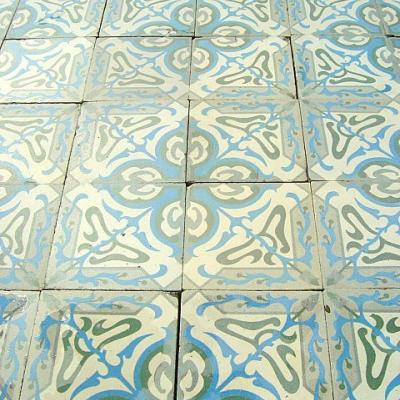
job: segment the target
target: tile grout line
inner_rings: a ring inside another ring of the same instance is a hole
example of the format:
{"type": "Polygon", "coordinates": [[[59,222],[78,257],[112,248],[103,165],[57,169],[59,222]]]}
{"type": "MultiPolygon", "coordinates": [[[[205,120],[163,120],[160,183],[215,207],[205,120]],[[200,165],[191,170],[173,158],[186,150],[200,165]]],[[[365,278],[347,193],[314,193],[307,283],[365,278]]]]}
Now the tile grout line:
{"type": "Polygon", "coordinates": [[[6,42],[7,38],[7,36],[11,28],[11,26],[17,12],[21,0],[17,0],[16,3],[16,5],[13,13],[12,14],[10,21],[4,35],[3,39],[0,44],[0,50],[1,50],[6,42]]]}
{"type": "Polygon", "coordinates": [[[180,351],[181,327],[182,305],[182,291],[183,290],[179,291],[177,297],[178,301],[177,312],[177,322],[176,329],[177,335],[176,339],[175,360],[175,364],[174,366],[175,370],[174,383],[173,394],[173,400],[177,400],[178,396],[178,390],[179,382],[178,384],[179,374],[179,363],[180,351]]]}

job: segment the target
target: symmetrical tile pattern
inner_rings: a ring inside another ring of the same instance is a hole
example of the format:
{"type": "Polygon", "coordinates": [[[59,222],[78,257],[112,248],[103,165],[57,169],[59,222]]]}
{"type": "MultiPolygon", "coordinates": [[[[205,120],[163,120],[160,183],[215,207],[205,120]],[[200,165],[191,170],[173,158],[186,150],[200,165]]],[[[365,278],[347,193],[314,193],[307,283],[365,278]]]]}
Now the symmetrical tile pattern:
{"type": "Polygon", "coordinates": [[[33,325],[37,308],[38,294],[30,292],[8,292],[0,291],[0,398],[10,400],[18,400],[29,347],[30,343],[33,325]]]}
{"type": "Polygon", "coordinates": [[[0,0],[0,400],[158,400],[400,400],[400,394],[400,75],[400,0],[0,0]]]}
{"type": "Polygon", "coordinates": [[[42,295],[36,321],[22,394],[22,398],[48,399],[49,397],[59,400],[70,398],[107,398],[112,399],[154,398],[173,399],[174,369],[176,346],[177,299],[171,295],[158,292],[103,292],[99,291],[90,293],[74,292],[49,292],[42,295]]]}
{"type": "Polygon", "coordinates": [[[186,291],[183,295],[179,374],[179,390],[178,399],[292,399],[331,399],[331,386],[328,363],[325,325],[320,293],[310,292],[241,292],[233,293],[221,291],[217,292],[198,292],[186,291]]]}
{"type": "Polygon", "coordinates": [[[47,277],[47,287],[56,288],[102,288],[147,289],[180,289],[181,283],[184,204],[184,186],[176,184],[144,185],[137,185],[133,183],[117,183],[106,182],[97,184],[66,185],[52,248],[47,277]]]}
{"type": "Polygon", "coordinates": [[[400,353],[399,349],[400,333],[399,323],[400,303],[400,294],[398,290],[362,291],[354,290],[350,296],[347,291],[329,291],[325,297],[330,313],[327,313],[328,319],[329,345],[331,356],[335,399],[365,399],[370,398],[395,400],[400,397],[399,372],[400,353]]]}

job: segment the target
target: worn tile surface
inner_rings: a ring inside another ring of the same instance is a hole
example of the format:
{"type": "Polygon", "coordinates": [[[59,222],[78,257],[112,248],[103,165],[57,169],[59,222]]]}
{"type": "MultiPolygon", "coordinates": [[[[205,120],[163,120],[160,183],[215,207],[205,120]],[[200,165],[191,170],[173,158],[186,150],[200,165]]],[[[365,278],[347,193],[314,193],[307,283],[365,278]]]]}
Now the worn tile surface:
{"type": "Polygon", "coordinates": [[[44,104],[38,105],[0,105],[0,183],[15,183],[32,182],[44,184],[53,183],[63,183],[65,176],[67,163],[71,150],[72,141],[74,136],[79,109],[78,105],[44,104]]]}
{"type": "Polygon", "coordinates": [[[106,0],[81,0],[77,1],[65,0],[20,0],[16,13],[7,36],[10,38],[33,38],[56,37],[96,36],[98,32],[106,0]]]}
{"type": "Polygon", "coordinates": [[[53,233],[60,201],[61,185],[14,184],[16,185],[0,185],[0,284],[3,289],[39,289],[43,287],[44,277],[50,252],[53,233]]]}
{"type": "Polygon", "coordinates": [[[244,103],[217,101],[191,101],[189,136],[188,171],[188,180],[193,181],[287,181],[306,180],[306,167],[299,107],[297,102],[279,101],[244,103]]]}
{"type": "Polygon", "coordinates": [[[47,277],[47,287],[56,288],[83,288],[164,289],[180,289],[181,283],[184,204],[184,186],[179,184],[139,185],[127,182],[113,183],[109,181],[95,184],[67,185],[65,189],[52,249],[47,277]]]}
{"type": "Polygon", "coordinates": [[[0,291],[0,398],[10,400],[18,400],[19,398],[24,370],[31,338],[32,330],[37,307],[38,293],[32,292],[10,292],[0,291]]]}
{"type": "Polygon", "coordinates": [[[124,181],[129,182],[152,182],[156,181],[171,182],[185,182],[185,160],[187,132],[188,104],[183,105],[176,102],[168,103],[164,102],[156,103],[151,101],[131,103],[84,103],[80,117],[79,127],[74,144],[74,150],[71,158],[69,176],[78,182],[124,181]]]}
{"type": "Polygon", "coordinates": [[[349,287],[400,287],[400,262],[399,258],[400,238],[399,220],[400,208],[399,181],[386,181],[381,179],[376,181],[360,182],[321,182],[312,184],[317,224],[318,239],[322,268],[327,286],[349,287]]]}
{"type": "Polygon", "coordinates": [[[254,35],[262,34],[269,35],[286,35],[289,31],[289,24],[285,0],[260,0],[248,1],[226,0],[197,0],[196,35],[201,36],[231,36],[254,35]]]}
{"type": "Polygon", "coordinates": [[[206,291],[198,292],[186,291],[183,296],[179,368],[179,386],[178,399],[234,398],[247,399],[332,399],[327,352],[327,343],[321,297],[320,293],[310,292],[244,292],[206,291]]]}
{"type": "Polygon", "coordinates": [[[13,40],[5,41],[0,51],[0,86],[2,90],[0,94],[0,103],[17,102],[80,102],[83,96],[84,87],[94,42],[93,38],[76,38],[74,39],[43,39],[13,40]]]}
{"type": "Polygon", "coordinates": [[[17,1],[13,0],[2,0],[0,4],[0,44],[2,43],[1,42],[5,36],[8,29],[17,6],[17,1]]]}
{"type": "Polygon", "coordinates": [[[176,347],[177,299],[172,295],[159,292],[77,292],[71,291],[58,292],[47,291],[41,298],[32,341],[22,394],[22,398],[48,399],[85,398],[111,398],[115,399],[152,398],[173,399],[174,366],[176,347]]]}
{"type": "Polygon", "coordinates": [[[97,40],[87,86],[85,100],[109,100],[134,99],[166,97],[177,101],[182,97],[187,99],[189,78],[190,50],[190,39],[183,38],[153,37],[146,38],[103,38],[97,40]]]}
{"type": "Polygon", "coordinates": [[[137,0],[108,0],[101,31],[101,36],[175,36],[189,36],[193,35],[194,31],[195,0],[151,0],[147,1],[137,0]]]}
{"type": "Polygon", "coordinates": [[[228,288],[243,289],[320,288],[320,269],[317,255],[316,238],[309,184],[238,184],[197,184],[188,188],[185,241],[184,288],[210,288],[223,289],[228,288]]]}
{"type": "Polygon", "coordinates": [[[386,34],[400,36],[400,0],[376,0],[381,14],[385,31],[386,34]]]}
{"type": "Polygon", "coordinates": [[[324,297],[330,312],[326,314],[328,318],[328,338],[332,365],[333,385],[335,399],[353,399],[358,400],[370,398],[395,400],[400,397],[400,388],[398,384],[400,355],[399,345],[400,335],[399,323],[400,303],[400,290],[355,290],[350,294],[346,291],[328,291],[324,297]]]}

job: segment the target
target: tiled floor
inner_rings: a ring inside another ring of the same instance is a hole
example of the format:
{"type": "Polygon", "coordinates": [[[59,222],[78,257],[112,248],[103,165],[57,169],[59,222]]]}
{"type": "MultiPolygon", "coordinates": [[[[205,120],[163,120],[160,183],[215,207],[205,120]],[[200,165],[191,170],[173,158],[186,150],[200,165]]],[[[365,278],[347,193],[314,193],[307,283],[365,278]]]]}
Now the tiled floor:
{"type": "Polygon", "coordinates": [[[0,400],[367,400],[400,400],[400,0],[1,0],[0,9],[0,400]]]}

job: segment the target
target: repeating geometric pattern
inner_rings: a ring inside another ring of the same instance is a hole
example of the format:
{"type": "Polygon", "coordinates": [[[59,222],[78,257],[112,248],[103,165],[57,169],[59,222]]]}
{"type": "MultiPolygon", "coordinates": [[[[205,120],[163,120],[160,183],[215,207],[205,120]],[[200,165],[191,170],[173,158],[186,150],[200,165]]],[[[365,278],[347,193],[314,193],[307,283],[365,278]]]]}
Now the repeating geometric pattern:
{"type": "Polygon", "coordinates": [[[118,288],[138,290],[149,289],[161,289],[176,290],[181,288],[184,204],[184,186],[176,184],[140,185],[133,183],[116,183],[105,182],[94,184],[66,185],[51,253],[47,278],[47,287],[56,288],[118,288]]]}
{"type": "Polygon", "coordinates": [[[330,312],[326,314],[328,318],[328,338],[331,357],[334,393],[335,399],[351,399],[358,400],[370,398],[394,400],[400,398],[399,373],[400,351],[399,347],[400,337],[399,319],[400,311],[400,295],[399,291],[387,289],[385,290],[355,290],[350,294],[345,291],[329,291],[325,297],[326,302],[330,312]]]}
{"type": "Polygon", "coordinates": [[[220,101],[191,101],[189,136],[188,175],[189,181],[272,181],[280,180],[285,181],[306,180],[304,151],[299,108],[297,102],[280,102],[276,101],[245,103],[239,104],[220,101]]]}
{"type": "Polygon", "coordinates": [[[193,35],[194,31],[195,0],[148,0],[144,2],[141,0],[108,0],[101,29],[101,36],[168,36],[170,35],[189,36],[193,35]]]}
{"type": "Polygon", "coordinates": [[[365,0],[341,0],[337,1],[323,0],[288,0],[291,29],[291,34],[320,34],[325,36],[336,35],[345,35],[351,37],[363,35],[383,33],[383,26],[380,12],[375,1],[365,0]]]}
{"type": "Polygon", "coordinates": [[[10,400],[18,400],[28,351],[30,342],[33,325],[37,307],[38,293],[26,292],[6,292],[0,291],[0,398],[10,400]]]}
{"type": "Polygon", "coordinates": [[[77,0],[73,1],[69,0],[20,0],[18,8],[7,36],[10,38],[35,38],[56,37],[95,36],[98,32],[106,0],[77,0]]]}
{"type": "Polygon", "coordinates": [[[286,35],[289,31],[289,24],[286,9],[286,5],[284,0],[256,0],[252,1],[234,0],[199,0],[197,3],[196,26],[196,35],[201,36],[205,35],[210,36],[234,36],[263,34],[270,35],[286,35]]]}
{"type": "Polygon", "coordinates": [[[188,111],[186,107],[176,102],[159,105],[153,102],[121,103],[110,103],[85,103],[82,109],[78,130],[74,143],[74,149],[69,166],[69,177],[81,182],[119,181],[124,182],[142,182],[157,181],[172,182],[185,180],[185,161],[188,111]]]}
{"type": "Polygon", "coordinates": [[[56,400],[73,399],[164,399],[168,400],[173,398],[174,370],[176,346],[177,299],[170,294],[158,292],[98,292],[87,293],[66,291],[62,292],[46,291],[41,298],[22,393],[24,399],[32,398],[45,400],[50,397],[56,400]]]}
{"type": "Polygon", "coordinates": [[[347,287],[351,286],[362,287],[400,287],[400,231],[399,227],[400,207],[399,181],[390,181],[382,179],[378,179],[374,181],[356,182],[313,182],[312,186],[317,222],[318,240],[323,273],[327,286],[347,287]]]}
{"type": "Polygon", "coordinates": [[[185,291],[183,297],[179,368],[179,386],[178,399],[244,399],[248,400],[283,399],[295,400],[332,399],[327,349],[327,344],[321,296],[318,292],[245,292],[203,291],[199,292],[185,291]]]}
{"type": "Polygon", "coordinates": [[[0,103],[19,102],[65,102],[82,101],[85,81],[94,42],[92,38],[76,38],[74,39],[45,39],[11,40],[5,41],[0,51],[0,85],[1,89],[0,98],[0,103]]]}
{"type": "Polygon", "coordinates": [[[0,4],[0,44],[6,34],[13,16],[14,14],[18,3],[14,0],[2,0],[0,4]]]}
{"type": "Polygon", "coordinates": [[[381,96],[372,99],[354,98],[348,97],[345,102],[329,100],[325,101],[318,100],[303,101],[301,105],[306,146],[307,147],[309,175],[311,179],[316,180],[391,179],[395,181],[400,179],[400,149],[398,145],[400,138],[400,129],[398,123],[400,119],[400,98],[392,101],[389,97],[381,96]]]}
{"type": "Polygon", "coordinates": [[[58,105],[43,104],[39,105],[0,105],[0,183],[16,183],[31,182],[47,184],[52,183],[63,183],[76,125],[79,108],[75,105],[58,105]]]}
{"type": "Polygon", "coordinates": [[[89,75],[85,99],[90,100],[142,99],[147,97],[153,100],[162,97],[177,100],[182,97],[187,98],[189,79],[190,47],[190,39],[182,38],[154,37],[146,38],[105,38],[97,40],[93,60],[89,75]]]}
{"type": "Polygon", "coordinates": [[[0,185],[0,284],[2,288],[11,289],[39,289],[43,287],[44,278],[60,201],[60,197],[62,189],[62,185],[39,185],[27,184],[21,185],[0,185]]]}
{"type": "Polygon", "coordinates": [[[301,36],[294,39],[294,47],[297,78],[301,97],[325,97],[330,98],[337,97],[342,101],[348,96],[363,97],[368,99],[378,93],[383,94],[391,98],[396,98],[400,92],[400,70],[398,61],[395,57],[393,43],[384,37],[374,37],[363,35],[354,36],[349,34],[329,37],[307,36],[301,36]]]}
{"type": "Polygon", "coordinates": [[[290,48],[287,39],[276,37],[261,38],[231,37],[219,37],[207,39],[195,39],[193,43],[190,89],[190,99],[237,99],[241,101],[258,97],[274,99],[294,97],[295,89],[290,48]]]}
{"type": "Polygon", "coordinates": [[[321,285],[316,243],[316,237],[309,184],[241,184],[228,183],[224,184],[198,184],[188,187],[185,242],[184,288],[244,289],[250,286],[255,289],[266,289],[317,288],[321,285]]]}

